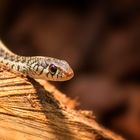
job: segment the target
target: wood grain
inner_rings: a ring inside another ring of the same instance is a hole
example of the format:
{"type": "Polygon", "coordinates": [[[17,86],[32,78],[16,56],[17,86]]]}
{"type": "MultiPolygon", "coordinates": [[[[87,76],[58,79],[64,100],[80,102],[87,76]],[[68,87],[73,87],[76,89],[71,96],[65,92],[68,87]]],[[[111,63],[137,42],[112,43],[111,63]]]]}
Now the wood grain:
{"type": "Polygon", "coordinates": [[[103,128],[97,124],[91,112],[87,111],[81,111],[75,109],[76,101],[71,99],[67,97],[46,81],[36,80],[26,77],[21,74],[8,70],[4,65],[0,65],[0,123],[0,140],[31,140],[95,140],[111,140],[109,139],[116,140],[122,140],[123,138],[103,128]]]}

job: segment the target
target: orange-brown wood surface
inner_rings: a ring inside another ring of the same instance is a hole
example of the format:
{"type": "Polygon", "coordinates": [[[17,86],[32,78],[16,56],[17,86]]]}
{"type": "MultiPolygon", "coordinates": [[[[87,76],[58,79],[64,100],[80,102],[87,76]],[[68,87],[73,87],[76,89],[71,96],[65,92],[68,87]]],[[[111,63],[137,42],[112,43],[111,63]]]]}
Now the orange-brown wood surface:
{"type": "Polygon", "coordinates": [[[72,100],[67,97],[46,81],[36,80],[23,76],[21,74],[13,72],[9,70],[1,64],[0,71],[0,140],[43,140],[95,140],[103,139],[108,140],[109,139],[118,140],[122,140],[123,138],[103,128],[99,125],[97,123],[92,115],[92,113],[87,111],[81,111],[75,109],[76,101],[72,100]]]}

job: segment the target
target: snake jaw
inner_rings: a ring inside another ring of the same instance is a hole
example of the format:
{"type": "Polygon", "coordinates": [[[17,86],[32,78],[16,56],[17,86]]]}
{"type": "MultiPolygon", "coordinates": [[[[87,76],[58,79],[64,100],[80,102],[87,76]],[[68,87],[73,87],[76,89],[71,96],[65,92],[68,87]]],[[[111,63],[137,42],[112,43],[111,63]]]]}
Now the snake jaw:
{"type": "MultiPolygon", "coordinates": [[[[49,79],[47,79],[52,81],[67,81],[67,80],[70,80],[74,76],[74,73],[73,70],[71,69],[71,67],[69,67],[69,70],[64,70],[59,68],[56,74],[55,74],[52,77],[51,76],[49,76],[49,79]]],[[[49,75],[50,75],[50,74],[49,75]]]]}
{"type": "Polygon", "coordinates": [[[70,80],[74,75],[74,73],[72,69],[68,63],[64,60],[57,59],[51,58],[49,58],[49,61],[47,60],[49,62],[47,70],[48,74],[47,72],[47,80],[54,81],[63,81],[70,80]],[[57,71],[53,74],[52,72],[51,74],[50,67],[50,66],[54,66],[57,67],[57,71]]]}
{"type": "Polygon", "coordinates": [[[73,78],[74,74],[73,70],[71,68],[66,72],[64,72],[65,78],[67,80],[71,80],[69,79],[73,78]]]}

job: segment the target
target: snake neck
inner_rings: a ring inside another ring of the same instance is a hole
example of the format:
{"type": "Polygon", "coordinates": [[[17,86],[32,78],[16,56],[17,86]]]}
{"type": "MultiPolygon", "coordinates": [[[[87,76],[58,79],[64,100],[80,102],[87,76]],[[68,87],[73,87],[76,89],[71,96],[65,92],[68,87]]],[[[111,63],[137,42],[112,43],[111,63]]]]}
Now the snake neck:
{"type": "Polygon", "coordinates": [[[7,48],[6,49],[6,45],[5,47],[4,45],[0,40],[0,63],[2,63],[8,66],[8,67],[17,71],[19,71],[23,73],[27,74],[27,66],[25,65],[26,59],[26,57],[21,56],[17,55],[12,52],[7,48]]]}

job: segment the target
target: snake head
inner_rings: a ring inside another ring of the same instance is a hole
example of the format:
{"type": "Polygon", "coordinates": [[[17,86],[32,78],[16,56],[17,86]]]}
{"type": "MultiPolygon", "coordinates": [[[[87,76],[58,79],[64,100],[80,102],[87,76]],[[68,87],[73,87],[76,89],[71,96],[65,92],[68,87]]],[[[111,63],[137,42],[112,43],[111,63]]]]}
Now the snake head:
{"type": "Polygon", "coordinates": [[[40,57],[37,61],[38,68],[37,72],[38,70],[38,77],[36,74],[36,78],[38,78],[51,81],[65,81],[71,79],[74,75],[74,73],[72,69],[68,63],[64,60],[60,60],[55,58],[47,57],[40,57]]]}

